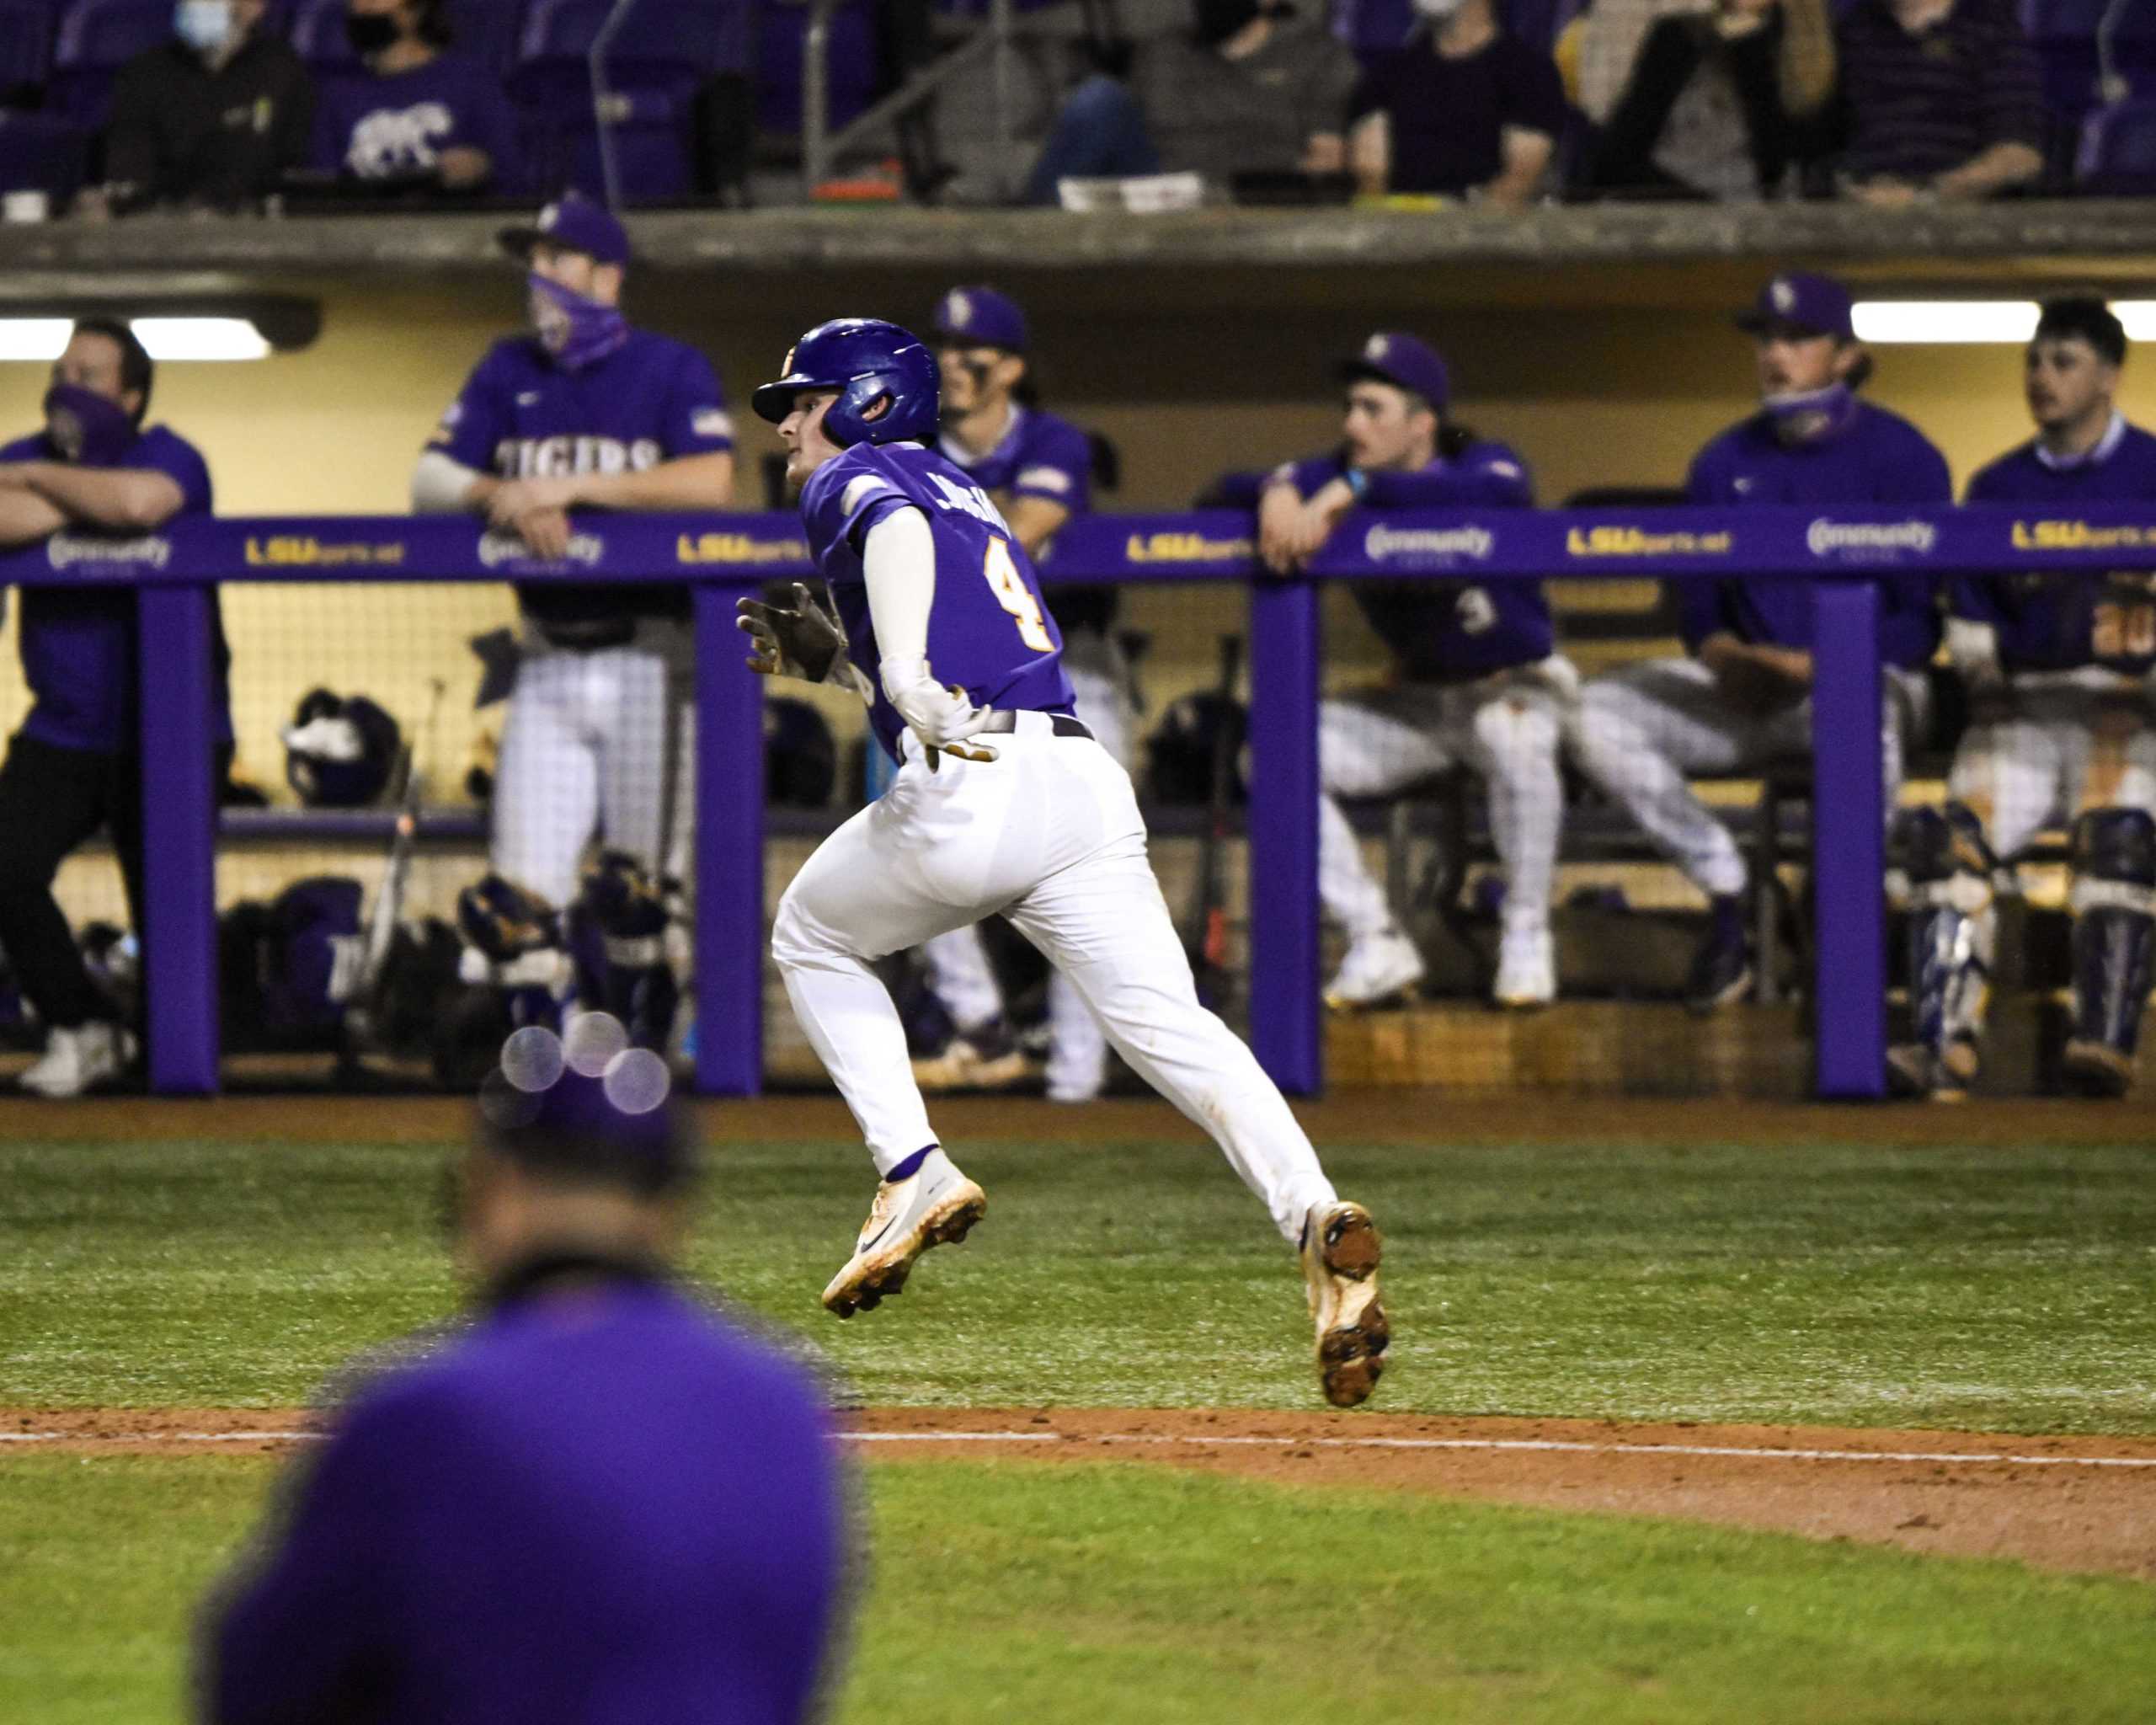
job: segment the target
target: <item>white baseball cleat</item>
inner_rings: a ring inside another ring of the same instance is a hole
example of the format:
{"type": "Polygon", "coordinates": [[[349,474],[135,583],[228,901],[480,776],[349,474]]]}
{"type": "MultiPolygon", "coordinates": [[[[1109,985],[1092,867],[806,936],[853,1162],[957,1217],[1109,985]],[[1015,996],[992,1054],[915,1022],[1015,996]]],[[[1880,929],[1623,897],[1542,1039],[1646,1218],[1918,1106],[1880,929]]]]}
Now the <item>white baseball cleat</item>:
{"type": "Polygon", "coordinates": [[[925,1093],[1004,1090],[1022,1084],[1037,1076],[1039,1068],[1022,1048],[1007,1044],[1000,1054],[987,1052],[969,1038],[961,1035],[953,1038],[941,1055],[915,1060],[911,1066],[916,1085],[925,1093]]]}
{"type": "Polygon", "coordinates": [[[1382,1251],[1382,1239],[1368,1210],[1356,1203],[1337,1202],[1312,1206],[1305,1220],[1299,1253],[1315,1326],[1317,1366],[1324,1396],[1334,1407],[1356,1407],[1369,1397],[1384,1370],[1383,1354],[1390,1342],[1389,1325],[1380,1299],[1376,1274],[1382,1251]]]}
{"type": "Polygon", "coordinates": [[[931,1151],[914,1173],[903,1180],[882,1182],[851,1259],[822,1293],[822,1304],[841,1319],[850,1317],[857,1310],[872,1310],[885,1297],[899,1294],[915,1260],[932,1246],[961,1242],[986,1212],[983,1189],[959,1172],[939,1148],[931,1151]]]}
{"type": "Polygon", "coordinates": [[[93,1020],[75,1028],[56,1028],[49,1033],[45,1054],[20,1076],[20,1087],[48,1098],[72,1098],[121,1076],[135,1051],[135,1039],[115,1023],[93,1020]]]}
{"type": "Polygon", "coordinates": [[[1379,1004],[1406,993],[1422,979],[1427,967],[1413,942],[1395,927],[1376,934],[1359,937],[1353,942],[1323,996],[1327,1007],[1338,1011],[1379,1004]]]}
{"type": "Polygon", "coordinates": [[[1493,1003],[1502,1010],[1529,1011],[1548,1005],[1556,996],[1552,934],[1546,921],[1506,928],[1502,937],[1492,996],[1493,1003]]]}

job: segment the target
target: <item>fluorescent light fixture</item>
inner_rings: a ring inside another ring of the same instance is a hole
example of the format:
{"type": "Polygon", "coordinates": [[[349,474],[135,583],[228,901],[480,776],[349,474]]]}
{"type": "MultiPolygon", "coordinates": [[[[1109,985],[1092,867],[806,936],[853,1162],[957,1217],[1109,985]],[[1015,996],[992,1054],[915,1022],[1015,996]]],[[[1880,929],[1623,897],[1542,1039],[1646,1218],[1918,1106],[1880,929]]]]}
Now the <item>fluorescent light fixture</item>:
{"type": "Polygon", "coordinates": [[[2130,340],[2137,341],[2156,341],[2156,301],[2118,301],[2111,302],[2111,309],[2120,319],[2130,340]]]}
{"type": "Polygon", "coordinates": [[[2025,344],[2033,334],[2040,311],[2035,301],[1870,301],[1858,302],[1853,308],[1854,329],[1859,339],[1877,344],[2025,344]]]}
{"type": "MultiPolygon", "coordinates": [[[[158,361],[233,361],[261,360],[270,355],[272,345],[250,319],[235,317],[141,317],[129,321],[153,360],[158,361]]],[[[51,362],[64,350],[72,327],[72,319],[50,318],[0,318],[0,361],[51,362]]]]}

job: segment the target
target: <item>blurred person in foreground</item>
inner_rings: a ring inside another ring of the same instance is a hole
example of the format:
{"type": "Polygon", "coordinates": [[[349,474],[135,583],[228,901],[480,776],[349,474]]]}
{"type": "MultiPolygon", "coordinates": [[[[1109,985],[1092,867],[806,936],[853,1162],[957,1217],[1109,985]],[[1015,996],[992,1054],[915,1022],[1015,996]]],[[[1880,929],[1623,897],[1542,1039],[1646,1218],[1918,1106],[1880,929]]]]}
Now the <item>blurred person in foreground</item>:
{"type": "Polygon", "coordinates": [[[314,144],[316,167],[390,190],[451,194],[514,193],[520,181],[514,157],[516,123],[500,80],[483,61],[454,51],[447,0],[348,0],[347,33],[367,75],[339,81],[323,90],[314,144]]]}
{"type": "Polygon", "coordinates": [[[685,1290],[670,1271],[683,1241],[695,1160],[686,1124],[667,1104],[665,1066],[605,1014],[587,1014],[563,1040],[536,1026],[512,1036],[483,1095],[481,1124],[456,1181],[456,1248],[472,1290],[472,1319],[411,1363],[376,1375],[334,1415],[325,1444],[302,1461],[270,1542],[211,1598],[197,1674],[202,1717],[216,1725],[320,1720],[784,1725],[814,1717],[841,1611],[847,1536],[841,1455],[828,1409],[806,1372],[685,1290]]]}
{"type": "Polygon", "coordinates": [[[279,190],[286,174],[307,164],[316,104],[311,77],[299,55],[282,36],[262,26],[267,0],[179,0],[173,40],[138,55],[121,69],[114,87],[111,121],[105,144],[105,184],[79,199],[76,213],[97,216],[163,206],[232,211],[254,207],[279,190]]]}
{"type": "MultiPolygon", "coordinates": [[[[1969,697],[1972,720],[1956,746],[1945,807],[1903,810],[1897,837],[1909,887],[1912,1039],[1889,1050],[1888,1076],[1897,1091],[1948,1100],[1963,1097],[1979,1073],[1996,935],[1994,882],[2045,825],[2071,823],[2073,1020],[2062,1063],[2073,1087],[2100,1097],[2121,1096],[2134,1081],[2139,1028],[2156,960],[2156,575],[2143,567],[1962,577],[1951,583],[1947,649],[1969,697]]],[[[2128,340],[2116,314],[2093,295],[2048,300],[2024,356],[2024,392],[2036,435],[1979,470],[1967,489],[1969,503],[2016,505],[2026,514],[2015,531],[2083,537],[2082,511],[2156,502],[2156,436],[2127,422],[2116,404],[2128,340]]]]}
{"type": "MultiPolygon", "coordinates": [[[[72,1097],[120,1077],[135,1047],[114,1001],[93,982],[51,886],[61,861],[102,829],[109,829],[136,931],[143,928],[143,798],[137,592],[132,585],[94,579],[28,586],[22,591],[18,647],[33,704],[0,766],[0,943],[47,1030],[46,1052],[19,1080],[24,1088],[47,1097],[72,1097]]],[[[163,564],[170,544],[152,537],[176,518],[211,512],[211,478],[199,451],[166,425],[145,425],[154,381],[154,362],[127,323],[102,318],[79,319],[52,372],[42,431],[0,447],[0,548],[45,542],[53,569],[101,562],[163,564]]],[[[221,622],[213,622],[212,724],[221,779],[232,752],[227,652],[221,622]]]]}
{"type": "MultiPolygon", "coordinates": [[[[1731,830],[1698,798],[1687,777],[1743,774],[1811,755],[1813,592],[1802,580],[1735,577],[1679,582],[1682,633],[1689,656],[1641,661],[1593,680],[1584,688],[1575,746],[1580,767],[1709,898],[1709,926],[1685,985],[1686,1005],[1703,1016],[1742,998],[1753,978],[1743,905],[1748,871],[1731,830]]],[[[1689,501],[1700,506],[1948,505],[1951,477],[1943,455],[1911,423],[1857,395],[1872,362],[1854,330],[1851,295],[1839,280],[1790,271],[1772,278],[1737,324],[1753,337],[1760,409],[1704,446],[1688,474],[1689,501]]],[[[1940,629],[1929,575],[1886,570],[1879,579],[1878,643],[1883,672],[1881,741],[1886,809],[1892,811],[1903,770],[1903,740],[1940,629]]]]}

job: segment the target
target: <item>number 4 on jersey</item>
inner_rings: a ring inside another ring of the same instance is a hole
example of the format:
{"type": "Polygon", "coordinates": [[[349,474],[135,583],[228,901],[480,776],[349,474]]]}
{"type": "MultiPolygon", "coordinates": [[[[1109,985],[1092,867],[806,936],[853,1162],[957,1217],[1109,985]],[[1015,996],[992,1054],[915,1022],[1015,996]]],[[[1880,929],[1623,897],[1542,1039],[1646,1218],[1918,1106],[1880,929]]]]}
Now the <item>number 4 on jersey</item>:
{"type": "Polygon", "coordinates": [[[1016,619],[1022,640],[1036,652],[1054,651],[1055,644],[1046,628],[1039,602],[1026,584],[1013,559],[1007,541],[990,535],[988,540],[984,572],[1001,606],[1016,619]]]}

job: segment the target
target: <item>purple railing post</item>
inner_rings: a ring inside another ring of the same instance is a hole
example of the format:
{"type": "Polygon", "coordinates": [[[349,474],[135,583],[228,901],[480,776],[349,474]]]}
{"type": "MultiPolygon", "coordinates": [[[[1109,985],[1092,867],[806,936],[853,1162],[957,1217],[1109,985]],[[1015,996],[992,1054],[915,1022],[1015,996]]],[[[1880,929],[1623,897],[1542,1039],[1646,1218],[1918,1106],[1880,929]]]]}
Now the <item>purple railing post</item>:
{"type": "Polygon", "coordinates": [[[220,1044],[216,930],[214,740],[212,591],[205,585],[138,589],[145,927],[140,931],[146,993],[148,1081],[153,1093],[210,1094],[218,1089],[220,1044]]]}
{"type": "Polygon", "coordinates": [[[1870,582],[1822,583],[1815,586],[1812,702],[1816,1082],[1819,1096],[1833,1098],[1876,1098],[1884,1094],[1884,1001],[1882,708],[1876,585],[1870,582]]]}
{"type": "Polygon", "coordinates": [[[696,1089],[703,1094],[746,1097],[760,1092],[762,1073],[764,758],[761,680],[744,668],[744,641],[734,628],[735,590],[707,582],[695,587],[696,700],[696,803],[694,814],[696,1089]]]}
{"type": "Polygon", "coordinates": [[[1320,590],[1306,579],[1277,579],[1260,573],[1251,593],[1251,760],[1247,827],[1250,883],[1250,1042],[1261,1064],[1285,1092],[1314,1094],[1322,1085],[1322,1045],[1319,1006],[1319,911],[1317,891],[1317,712],[1320,648],[1320,590]]]}

